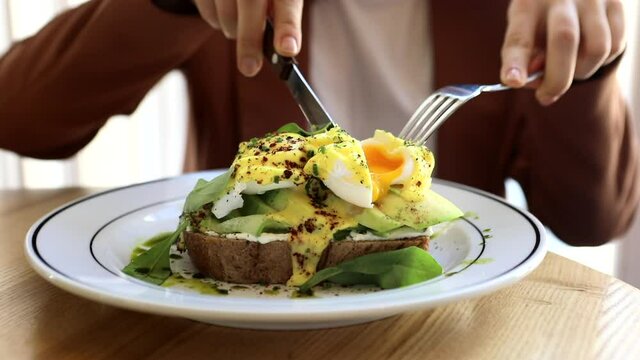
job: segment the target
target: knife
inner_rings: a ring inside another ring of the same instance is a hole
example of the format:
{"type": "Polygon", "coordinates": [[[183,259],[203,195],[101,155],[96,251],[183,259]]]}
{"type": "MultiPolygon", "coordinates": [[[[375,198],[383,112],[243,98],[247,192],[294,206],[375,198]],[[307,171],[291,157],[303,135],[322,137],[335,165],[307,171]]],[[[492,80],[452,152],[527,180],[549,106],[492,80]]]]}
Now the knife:
{"type": "Polygon", "coordinates": [[[263,52],[266,59],[271,65],[278,75],[280,79],[284,80],[288,88],[302,111],[312,130],[322,128],[330,124],[335,124],[331,117],[325,109],[320,101],[303,75],[296,62],[295,58],[281,56],[275,51],[274,44],[274,31],[270,20],[267,20],[266,25],[263,46],[263,52]]]}

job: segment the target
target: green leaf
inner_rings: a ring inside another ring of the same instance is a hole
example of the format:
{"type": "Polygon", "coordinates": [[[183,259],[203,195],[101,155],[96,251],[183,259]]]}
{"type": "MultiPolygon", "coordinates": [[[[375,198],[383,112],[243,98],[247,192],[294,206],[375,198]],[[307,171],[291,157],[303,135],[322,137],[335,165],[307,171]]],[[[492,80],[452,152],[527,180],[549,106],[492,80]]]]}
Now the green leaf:
{"type": "Polygon", "coordinates": [[[310,279],[300,287],[299,292],[308,293],[312,287],[324,281],[329,281],[344,285],[363,284],[376,285],[384,289],[402,287],[425,281],[438,276],[443,272],[442,268],[432,256],[425,250],[413,246],[402,249],[365,255],[342,263],[334,267],[326,268],[318,272],[310,279]]]}
{"type": "Polygon", "coordinates": [[[197,210],[205,204],[215,202],[223,195],[231,176],[231,168],[224,173],[215,178],[210,181],[199,179],[194,188],[186,198],[183,211],[186,213],[192,212],[197,210]]]}
{"type": "Polygon", "coordinates": [[[187,227],[187,221],[181,221],[176,231],[172,233],[165,235],[165,238],[158,242],[148,250],[135,257],[122,271],[126,274],[147,282],[160,285],[171,275],[170,264],[170,248],[176,241],[180,235],[187,227]]]}
{"type": "Polygon", "coordinates": [[[335,126],[331,123],[326,125],[321,128],[312,128],[310,132],[302,128],[296,123],[288,123],[279,128],[276,132],[279,134],[284,133],[295,133],[306,137],[311,136],[318,134],[323,133],[335,126]]]}
{"type": "Polygon", "coordinates": [[[375,285],[377,284],[375,275],[350,272],[343,272],[336,275],[331,278],[331,282],[342,285],[360,284],[363,285],[370,284],[375,285]]]}
{"type": "Polygon", "coordinates": [[[371,230],[359,224],[357,226],[345,228],[334,232],[333,236],[333,240],[336,241],[340,241],[346,239],[351,233],[353,231],[360,233],[364,233],[371,230]]]}
{"type": "MultiPolygon", "coordinates": [[[[305,191],[308,196],[312,199],[314,203],[324,206],[327,199],[331,193],[331,192],[318,177],[310,177],[305,184],[305,191]]],[[[313,164],[314,173],[317,173],[317,164],[313,164]]]]}
{"type": "Polygon", "coordinates": [[[351,233],[351,232],[354,228],[355,227],[350,227],[348,228],[342,229],[335,232],[334,232],[333,236],[333,240],[336,241],[340,241],[346,239],[351,233]]]}
{"type": "Polygon", "coordinates": [[[299,288],[299,292],[304,293],[308,293],[313,287],[342,273],[344,271],[338,266],[336,267],[331,267],[318,271],[315,275],[302,285],[299,288]]]}

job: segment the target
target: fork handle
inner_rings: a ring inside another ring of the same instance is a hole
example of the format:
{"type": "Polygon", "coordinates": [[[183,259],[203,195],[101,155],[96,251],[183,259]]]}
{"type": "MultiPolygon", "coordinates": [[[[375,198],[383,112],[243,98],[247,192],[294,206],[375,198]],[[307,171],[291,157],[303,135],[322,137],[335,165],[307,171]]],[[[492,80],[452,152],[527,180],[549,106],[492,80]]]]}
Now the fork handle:
{"type": "Polygon", "coordinates": [[[296,60],[291,57],[285,57],[278,54],[275,49],[274,44],[274,30],[270,19],[267,19],[263,41],[263,54],[272,67],[276,72],[280,79],[284,80],[288,79],[294,64],[297,64],[296,60]]]}
{"type": "MultiPolygon", "coordinates": [[[[482,92],[491,92],[507,90],[512,89],[511,87],[500,83],[501,84],[488,85],[482,86],[481,89],[482,92]]],[[[543,75],[543,71],[538,71],[528,76],[525,82],[525,85],[530,83],[542,77],[543,75]]]]}
{"type": "Polygon", "coordinates": [[[528,76],[525,82],[525,84],[528,84],[542,77],[543,75],[543,71],[539,71],[534,73],[533,73],[528,76]]]}

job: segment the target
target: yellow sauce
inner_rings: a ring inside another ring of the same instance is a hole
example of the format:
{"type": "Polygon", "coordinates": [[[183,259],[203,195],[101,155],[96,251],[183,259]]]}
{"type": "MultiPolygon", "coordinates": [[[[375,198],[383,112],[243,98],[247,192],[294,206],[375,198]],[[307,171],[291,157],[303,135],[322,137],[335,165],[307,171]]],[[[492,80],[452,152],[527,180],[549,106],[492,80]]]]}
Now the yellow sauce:
{"type": "Polygon", "coordinates": [[[323,252],[329,244],[335,232],[342,229],[357,226],[357,221],[353,218],[361,209],[350,204],[332,195],[327,198],[325,202],[326,206],[322,207],[318,204],[314,204],[312,199],[305,193],[302,187],[286,190],[290,192],[288,205],[281,211],[267,215],[272,219],[292,224],[299,224],[291,230],[290,243],[292,254],[292,264],[293,274],[286,285],[297,286],[302,284],[315,274],[317,266],[323,252]]]}

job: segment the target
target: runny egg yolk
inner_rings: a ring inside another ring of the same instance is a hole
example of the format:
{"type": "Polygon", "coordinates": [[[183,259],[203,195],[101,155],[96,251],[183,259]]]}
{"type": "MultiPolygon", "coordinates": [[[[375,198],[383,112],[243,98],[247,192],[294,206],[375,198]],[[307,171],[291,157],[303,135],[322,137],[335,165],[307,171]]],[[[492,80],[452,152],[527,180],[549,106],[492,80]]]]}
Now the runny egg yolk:
{"type": "Polygon", "coordinates": [[[363,145],[363,149],[371,175],[372,183],[372,198],[374,202],[386,194],[394,181],[402,175],[405,164],[405,158],[401,152],[390,153],[386,147],[378,143],[367,143],[363,145]]]}

